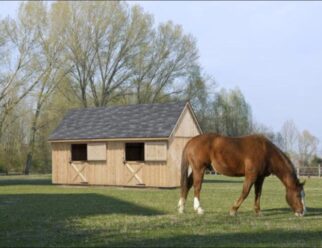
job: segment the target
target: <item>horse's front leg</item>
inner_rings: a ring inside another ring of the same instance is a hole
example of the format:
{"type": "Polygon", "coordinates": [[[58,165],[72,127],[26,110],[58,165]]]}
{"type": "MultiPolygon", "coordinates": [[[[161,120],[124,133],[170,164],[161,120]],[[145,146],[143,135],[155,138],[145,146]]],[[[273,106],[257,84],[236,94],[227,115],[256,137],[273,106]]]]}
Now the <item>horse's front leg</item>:
{"type": "Polygon", "coordinates": [[[201,206],[200,199],[200,193],[205,170],[203,167],[202,169],[198,169],[193,171],[193,177],[194,195],[194,199],[193,206],[195,211],[199,214],[203,214],[204,212],[204,211],[201,206]]]}
{"type": "Polygon", "coordinates": [[[261,214],[260,205],[260,200],[262,189],[263,184],[265,177],[258,177],[255,182],[255,196],[254,209],[257,216],[259,216],[261,214]]]}
{"type": "Polygon", "coordinates": [[[235,216],[240,206],[247,197],[254,182],[252,179],[245,177],[244,183],[243,185],[243,189],[241,194],[237,201],[235,202],[230,211],[230,215],[233,216],[235,216]]]}

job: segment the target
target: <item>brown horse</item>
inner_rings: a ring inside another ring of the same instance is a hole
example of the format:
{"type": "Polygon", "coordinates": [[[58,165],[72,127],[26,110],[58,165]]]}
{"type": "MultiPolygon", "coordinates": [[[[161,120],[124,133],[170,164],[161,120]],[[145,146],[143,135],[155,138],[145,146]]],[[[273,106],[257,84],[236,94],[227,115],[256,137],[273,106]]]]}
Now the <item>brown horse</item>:
{"type": "Polygon", "coordinates": [[[203,210],[200,204],[200,192],[205,170],[210,164],[216,172],[227,176],[238,177],[245,176],[242,193],[230,210],[230,215],[235,215],[238,209],[249,193],[252,186],[255,185],[255,200],[254,209],[256,214],[260,215],[260,198],[264,179],[271,174],[275,175],[279,178],[286,188],[286,199],[291,208],[295,213],[296,217],[305,215],[304,188],[304,183],[299,182],[294,166],[288,157],[276,146],[266,138],[260,135],[253,135],[242,137],[231,138],[215,134],[202,134],[191,139],[186,145],[182,154],[181,175],[181,197],[178,205],[180,214],[184,212],[184,205],[190,188],[194,185],[194,208],[198,214],[202,214],[203,210]],[[192,172],[189,176],[189,166],[192,172]]]}

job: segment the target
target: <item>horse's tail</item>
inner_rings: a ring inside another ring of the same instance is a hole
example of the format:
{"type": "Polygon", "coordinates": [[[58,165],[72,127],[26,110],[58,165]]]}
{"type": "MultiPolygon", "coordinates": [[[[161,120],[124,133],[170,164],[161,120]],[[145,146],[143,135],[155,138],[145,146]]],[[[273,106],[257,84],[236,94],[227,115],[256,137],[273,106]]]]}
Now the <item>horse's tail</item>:
{"type": "Polygon", "coordinates": [[[181,197],[186,198],[190,187],[192,187],[189,185],[193,183],[189,181],[192,181],[192,175],[188,176],[189,168],[189,163],[186,152],[186,149],[184,149],[182,154],[181,167],[181,197]]]}

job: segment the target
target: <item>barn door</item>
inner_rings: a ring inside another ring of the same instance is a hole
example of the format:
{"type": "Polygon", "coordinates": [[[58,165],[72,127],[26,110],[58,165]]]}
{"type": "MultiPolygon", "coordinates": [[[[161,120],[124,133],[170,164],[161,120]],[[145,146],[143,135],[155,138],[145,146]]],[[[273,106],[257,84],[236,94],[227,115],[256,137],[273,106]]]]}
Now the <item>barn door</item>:
{"type": "Polygon", "coordinates": [[[88,164],[79,162],[71,161],[70,164],[69,175],[70,183],[73,184],[87,184],[88,182],[88,181],[85,175],[85,171],[86,167],[88,164]]]}
{"type": "Polygon", "coordinates": [[[145,185],[142,178],[142,170],[144,166],[144,163],[134,162],[136,163],[130,162],[128,162],[124,161],[124,164],[127,170],[126,177],[126,185],[133,186],[143,186],[145,185]]]}
{"type": "Polygon", "coordinates": [[[85,169],[88,164],[86,161],[87,161],[87,144],[85,143],[81,144],[77,143],[78,144],[71,144],[70,151],[71,157],[70,155],[70,160],[68,170],[68,183],[73,184],[84,184],[88,183],[88,182],[85,176],[85,169]]]}
{"type": "Polygon", "coordinates": [[[107,176],[108,184],[113,185],[134,186],[138,186],[144,184],[143,177],[143,169],[144,163],[135,161],[126,161],[125,150],[126,150],[126,146],[124,142],[114,141],[110,141],[112,142],[108,142],[107,157],[107,169],[108,173],[107,176]]]}

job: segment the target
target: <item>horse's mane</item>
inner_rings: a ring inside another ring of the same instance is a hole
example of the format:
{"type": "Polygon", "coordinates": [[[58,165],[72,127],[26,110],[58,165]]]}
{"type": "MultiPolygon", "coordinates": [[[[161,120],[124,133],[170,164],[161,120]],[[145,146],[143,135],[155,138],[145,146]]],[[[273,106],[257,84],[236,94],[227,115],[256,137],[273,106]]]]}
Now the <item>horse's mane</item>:
{"type": "Polygon", "coordinates": [[[267,139],[272,146],[274,148],[285,163],[290,169],[291,170],[291,174],[295,181],[297,185],[300,185],[300,182],[298,177],[297,174],[295,167],[291,160],[280,148],[271,141],[268,139],[267,139]]]}

